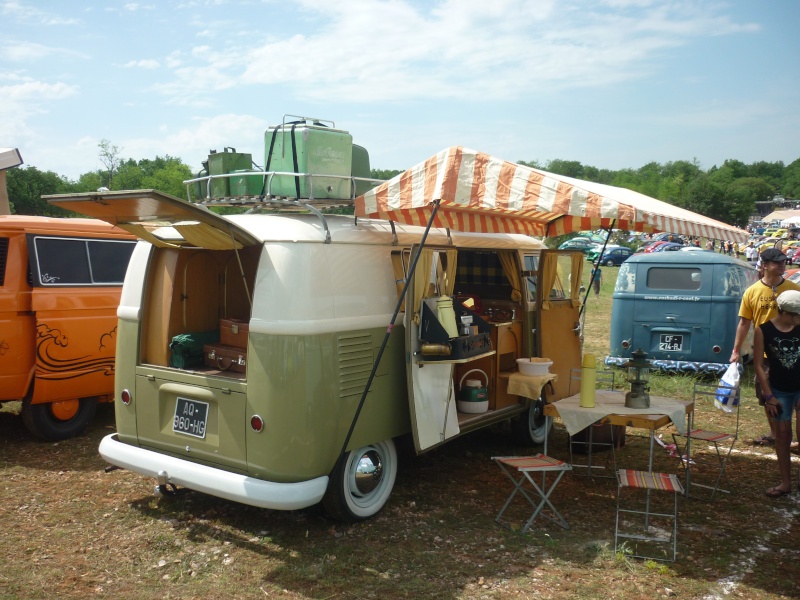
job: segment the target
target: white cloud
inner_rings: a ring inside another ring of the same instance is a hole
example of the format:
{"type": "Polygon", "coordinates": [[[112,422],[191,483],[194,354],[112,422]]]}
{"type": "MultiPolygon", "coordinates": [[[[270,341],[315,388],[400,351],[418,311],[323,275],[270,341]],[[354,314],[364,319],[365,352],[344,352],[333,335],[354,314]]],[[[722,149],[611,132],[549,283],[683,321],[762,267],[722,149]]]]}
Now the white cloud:
{"type": "MultiPolygon", "coordinates": [[[[0,4],[0,16],[2,16],[4,22],[35,23],[41,25],[49,26],[76,25],[81,23],[81,20],[71,17],[62,17],[50,12],[45,11],[25,3],[14,0],[8,0],[0,4]]],[[[72,5],[64,4],[68,7],[72,5]]]]}
{"type": "Polygon", "coordinates": [[[227,46],[198,46],[191,51],[195,64],[183,64],[174,73],[175,81],[157,86],[159,91],[174,98],[182,95],[187,86],[201,79],[207,91],[254,85],[291,86],[300,99],[343,102],[402,101],[430,98],[472,100],[478,98],[511,100],[573,88],[607,86],[653,73],[653,65],[663,50],[688,43],[694,38],[756,30],[755,25],[737,24],[715,12],[715,7],[681,2],[656,3],[643,0],[607,0],[598,2],[505,0],[446,0],[432,5],[407,1],[358,0],[338,4],[324,0],[298,0],[304,22],[293,30],[267,31],[268,40],[253,49],[251,36],[231,37],[227,46]],[[246,39],[246,46],[234,46],[236,39],[246,39]]]}
{"type": "Polygon", "coordinates": [[[133,68],[152,69],[156,69],[160,67],[159,61],[152,59],[143,59],[139,60],[130,61],[122,66],[125,68],[133,68]]]}
{"type": "MultiPolygon", "coordinates": [[[[223,114],[210,118],[193,120],[188,127],[175,131],[167,125],[156,128],[158,138],[136,138],[124,140],[119,144],[124,150],[123,155],[133,157],[150,157],[167,155],[181,157],[195,170],[199,170],[201,161],[205,159],[212,148],[222,152],[224,147],[231,146],[251,151],[260,147],[263,143],[263,132],[267,125],[265,120],[249,115],[223,114]]],[[[255,161],[263,160],[263,156],[253,155],[255,161]]]]}

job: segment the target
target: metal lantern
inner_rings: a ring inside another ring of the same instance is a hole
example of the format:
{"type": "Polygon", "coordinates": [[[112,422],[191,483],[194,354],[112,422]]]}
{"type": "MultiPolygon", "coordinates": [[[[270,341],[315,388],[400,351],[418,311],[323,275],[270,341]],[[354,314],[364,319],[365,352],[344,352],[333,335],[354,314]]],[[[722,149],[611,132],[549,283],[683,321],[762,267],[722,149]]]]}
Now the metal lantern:
{"type": "Polygon", "coordinates": [[[649,385],[649,370],[650,364],[647,360],[647,353],[640,349],[631,353],[631,359],[622,365],[628,368],[628,376],[627,380],[631,385],[631,391],[626,394],[625,399],[625,407],[630,408],[650,408],[649,385]]]}

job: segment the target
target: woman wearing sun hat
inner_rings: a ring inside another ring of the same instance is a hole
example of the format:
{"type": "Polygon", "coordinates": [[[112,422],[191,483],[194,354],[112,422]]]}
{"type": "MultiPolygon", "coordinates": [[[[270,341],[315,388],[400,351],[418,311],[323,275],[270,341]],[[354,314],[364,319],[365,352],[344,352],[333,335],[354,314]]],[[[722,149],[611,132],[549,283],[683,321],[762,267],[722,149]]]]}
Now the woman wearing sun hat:
{"type": "Polygon", "coordinates": [[[800,412],[800,291],[790,290],[784,292],[777,297],[777,315],[754,330],[754,360],[756,375],[761,386],[767,414],[774,425],[776,454],[781,479],[781,483],[768,489],[765,493],[771,497],[779,497],[790,493],[792,489],[790,445],[792,440],[792,414],[800,412]],[[767,363],[770,370],[764,369],[767,363]]]}

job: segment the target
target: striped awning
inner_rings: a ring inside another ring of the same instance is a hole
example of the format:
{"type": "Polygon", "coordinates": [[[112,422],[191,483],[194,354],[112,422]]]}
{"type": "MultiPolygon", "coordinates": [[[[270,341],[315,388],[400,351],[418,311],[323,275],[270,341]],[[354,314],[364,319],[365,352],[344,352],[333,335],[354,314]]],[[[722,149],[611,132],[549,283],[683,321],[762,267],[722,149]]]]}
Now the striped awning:
{"type": "Polygon", "coordinates": [[[745,231],[630,190],[571,178],[512,163],[462,147],[450,147],[376,187],[355,199],[355,215],[425,226],[431,213],[431,203],[437,199],[441,202],[433,226],[455,230],[492,233],[505,232],[551,237],[571,232],[613,227],[621,229],[648,232],[664,231],[684,235],[745,242],[748,236],[745,231]]]}

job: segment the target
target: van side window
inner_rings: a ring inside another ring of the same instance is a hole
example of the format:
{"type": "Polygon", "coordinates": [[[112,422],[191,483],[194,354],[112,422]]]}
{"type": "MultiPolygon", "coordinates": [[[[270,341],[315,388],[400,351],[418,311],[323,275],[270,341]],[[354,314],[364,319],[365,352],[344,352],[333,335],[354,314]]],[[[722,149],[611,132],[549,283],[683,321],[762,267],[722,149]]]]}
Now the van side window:
{"type": "Polygon", "coordinates": [[[462,250],[459,253],[456,276],[456,288],[459,292],[476,294],[484,299],[505,300],[511,298],[512,288],[505,274],[497,252],[462,250]]]}
{"type": "Polygon", "coordinates": [[[682,290],[686,291],[699,290],[702,284],[702,274],[700,269],[694,268],[668,268],[652,267],[647,272],[646,284],[648,289],[671,290],[682,290]]]}
{"type": "Polygon", "coordinates": [[[523,275],[525,279],[527,291],[527,297],[529,303],[536,303],[537,274],[539,266],[539,256],[529,255],[524,255],[524,270],[523,275]]]}
{"type": "Polygon", "coordinates": [[[9,238],[0,238],[0,287],[4,286],[4,280],[6,269],[8,252],[9,242],[9,238]]]}
{"type": "Polygon", "coordinates": [[[718,287],[719,293],[724,296],[741,296],[744,290],[744,288],[740,279],[739,269],[735,266],[731,265],[722,270],[721,280],[718,287]]]}
{"type": "Polygon", "coordinates": [[[38,236],[32,236],[28,244],[34,246],[30,252],[34,286],[63,286],[122,285],[129,260],[136,242],[132,241],[91,239],[38,236]]]}
{"type": "Polygon", "coordinates": [[[615,284],[614,292],[634,293],[636,284],[636,270],[630,263],[623,263],[620,267],[615,284]]]}

